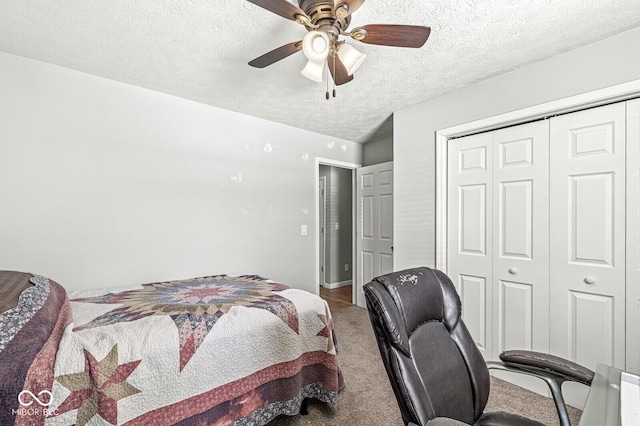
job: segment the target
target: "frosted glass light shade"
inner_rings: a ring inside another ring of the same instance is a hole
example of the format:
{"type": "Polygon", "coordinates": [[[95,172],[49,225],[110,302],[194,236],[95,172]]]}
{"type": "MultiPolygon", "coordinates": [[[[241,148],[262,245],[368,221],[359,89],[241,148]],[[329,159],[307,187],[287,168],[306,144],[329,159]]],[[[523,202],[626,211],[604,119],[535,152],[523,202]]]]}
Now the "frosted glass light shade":
{"type": "Polygon", "coordinates": [[[329,37],[325,32],[319,31],[309,31],[303,40],[302,47],[303,52],[308,59],[307,64],[301,72],[304,76],[314,81],[322,82],[325,61],[329,53],[330,43],[329,37]]]}
{"type": "Polygon", "coordinates": [[[314,38],[311,46],[314,51],[315,52],[321,54],[328,48],[326,40],[323,37],[319,36],[314,38]]]}
{"type": "Polygon", "coordinates": [[[309,60],[304,68],[301,72],[304,76],[314,81],[318,82],[322,82],[324,66],[324,61],[320,62],[309,60]]]}
{"type": "Polygon", "coordinates": [[[340,46],[338,52],[338,56],[344,65],[347,71],[348,75],[352,75],[360,66],[366,58],[366,54],[361,53],[356,49],[350,45],[345,43],[340,46]]]}
{"type": "Polygon", "coordinates": [[[319,31],[310,31],[305,36],[303,40],[302,47],[303,52],[310,61],[319,62],[323,62],[328,57],[330,43],[328,35],[326,33],[319,31]]]}

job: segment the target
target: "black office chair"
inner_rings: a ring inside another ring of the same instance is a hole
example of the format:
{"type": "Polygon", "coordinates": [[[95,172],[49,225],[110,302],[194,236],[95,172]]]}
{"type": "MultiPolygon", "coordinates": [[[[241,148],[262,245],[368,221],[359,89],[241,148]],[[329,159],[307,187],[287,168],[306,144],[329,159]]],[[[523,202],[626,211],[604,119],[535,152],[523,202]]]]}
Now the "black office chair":
{"type": "Polygon", "coordinates": [[[550,388],[555,401],[561,425],[569,426],[570,422],[561,391],[561,384],[566,381],[576,381],[590,386],[594,372],[572,362],[546,354],[528,351],[505,351],[500,356],[502,362],[485,363],[461,317],[461,301],[450,279],[439,270],[422,267],[389,274],[377,278],[364,286],[367,307],[383,361],[403,417],[405,425],[474,425],[481,426],[517,425],[538,426],[542,423],[513,414],[502,412],[484,413],[489,394],[490,380],[488,368],[497,368],[536,376],[546,381],[550,388]]]}

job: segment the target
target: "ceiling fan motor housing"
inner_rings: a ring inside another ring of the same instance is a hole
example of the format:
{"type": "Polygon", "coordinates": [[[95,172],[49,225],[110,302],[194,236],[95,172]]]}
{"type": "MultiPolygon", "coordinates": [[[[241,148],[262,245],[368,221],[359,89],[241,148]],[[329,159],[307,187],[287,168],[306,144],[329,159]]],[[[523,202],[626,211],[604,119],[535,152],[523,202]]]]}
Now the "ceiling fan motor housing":
{"type": "MultiPolygon", "coordinates": [[[[346,31],[350,23],[351,18],[350,16],[340,19],[337,18],[334,8],[334,2],[325,0],[298,0],[299,6],[309,17],[312,24],[328,29],[336,26],[338,34],[341,31],[346,31]]],[[[307,27],[308,30],[313,30],[313,28],[307,27]]]]}

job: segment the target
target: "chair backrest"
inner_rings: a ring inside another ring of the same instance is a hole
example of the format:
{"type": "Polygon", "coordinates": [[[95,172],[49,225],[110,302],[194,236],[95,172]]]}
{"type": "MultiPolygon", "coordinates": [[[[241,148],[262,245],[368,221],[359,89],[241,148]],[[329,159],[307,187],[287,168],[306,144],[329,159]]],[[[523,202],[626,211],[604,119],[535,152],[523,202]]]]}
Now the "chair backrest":
{"type": "Polygon", "coordinates": [[[399,405],[405,424],[412,422],[422,426],[435,417],[447,417],[471,424],[481,415],[487,402],[490,384],[488,369],[477,347],[461,318],[461,301],[450,279],[439,270],[422,267],[380,276],[364,286],[367,307],[383,361],[399,405]]]}

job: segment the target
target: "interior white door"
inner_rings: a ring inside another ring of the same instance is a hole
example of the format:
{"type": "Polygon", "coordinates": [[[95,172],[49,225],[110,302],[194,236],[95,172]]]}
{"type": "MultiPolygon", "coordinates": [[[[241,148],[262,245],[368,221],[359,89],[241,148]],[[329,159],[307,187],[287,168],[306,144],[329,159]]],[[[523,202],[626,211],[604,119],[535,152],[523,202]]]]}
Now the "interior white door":
{"type": "Polygon", "coordinates": [[[626,253],[627,257],[626,294],[627,302],[626,369],[636,374],[640,374],[640,99],[627,102],[627,230],[626,253]]]}
{"type": "MultiPolygon", "coordinates": [[[[550,177],[554,189],[550,192],[550,278],[551,294],[550,317],[552,326],[550,344],[551,353],[567,358],[594,370],[599,362],[625,369],[625,109],[625,103],[620,103],[551,118],[550,177]]],[[[582,386],[566,390],[565,398],[569,404],[582,408],[588,388],[582,386]]]]}
{"type": "Polygon", "coordinates": [[[474,340],[485,359],[491,359],[493,335],[491,305],[493,294],[493,270],[492,217],[493,191],[492,178],[493,149],[491,133],[482,133],[476,135],[450,140],[448,146],[448,236],[447,271],[462,301],[462,317],[474,340]]]}
{"type": "Polygon", "coordinates": [[[366,306],[363,289],[363,285],[369,282],[376,277],[393,271],[393,161],[380,164],[358,168],[356,172],[357,182],[356,192],[357,204],[357,226],[356,249],[357,255],[356,292],[356,302],[358,306],[366,306]]]}
{"type": "MultiPolygon", "coordinates": [[[[493,304],[492,327],[494,335],[492,359],[497,360],[501,352],[511,349],[524,349],[547,353],[549,349],[549,148],[549,121],[538,121],[492,132],[493,154],[493,304]]],[[[546,386],[541,380],[522,375],[508,374],[501,378],[547,395],[546,386]]]]}

